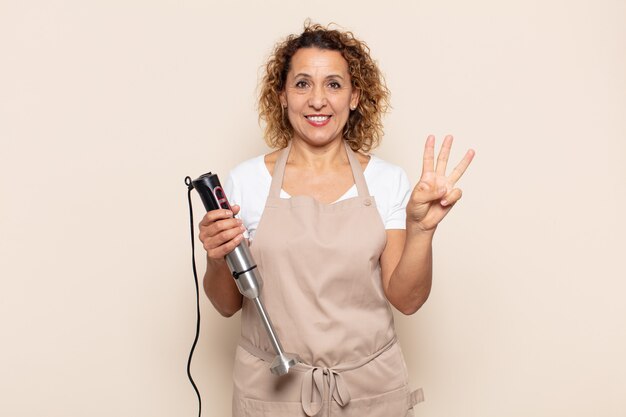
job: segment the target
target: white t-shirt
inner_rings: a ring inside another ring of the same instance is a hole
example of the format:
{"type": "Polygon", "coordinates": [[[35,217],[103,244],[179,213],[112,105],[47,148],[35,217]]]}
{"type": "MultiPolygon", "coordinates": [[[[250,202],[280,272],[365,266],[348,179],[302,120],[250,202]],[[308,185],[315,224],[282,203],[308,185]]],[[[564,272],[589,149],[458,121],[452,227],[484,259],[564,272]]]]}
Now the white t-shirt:
{"type": "MultiPolygon", "coordinates": [[[[242,221],[247,230],[249,239],[253,239],[264,209],[269,192],[272,178],[264,162],[264,154],[238,164],[230,173],[224,185],[224,189],[230,203],[239,205],[241,210],[238,216],[242,221]]],[[[372,155],[364,171],[364,175],[370,194],[375,198],[377,207],[386,229],[405,229],[406,214],[405,209],[411,193],[410,183],[404,170],[375,156],[372,155]]],[[[354,184],[338,201],[358,196],[356,186],[354,184]]],[[[287,199],[291,196],[281,189],[280,197],[287,199]]]]}

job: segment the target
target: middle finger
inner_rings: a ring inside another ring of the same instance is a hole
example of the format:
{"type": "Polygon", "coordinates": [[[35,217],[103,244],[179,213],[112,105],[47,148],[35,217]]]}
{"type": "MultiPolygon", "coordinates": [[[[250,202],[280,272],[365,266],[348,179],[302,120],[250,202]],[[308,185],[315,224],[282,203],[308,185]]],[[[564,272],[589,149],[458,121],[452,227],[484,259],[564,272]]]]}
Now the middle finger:
{"type": "Polygon", "coordinates": [[[230,219],[219,220],[213,223],[206,227],[205,232],[208,237],[214,236],[226,230],[238,228],[242,226],[242,220],[235,218],[228,218],[230,219]]]}
{"type": "Polygon", "coordinates": [[[448,161],[453,140],[453,136],[447,135],[444,140],[438,156],[436,168],[436,172],[438,176],[445,176],[445,173],[448,161]]]}

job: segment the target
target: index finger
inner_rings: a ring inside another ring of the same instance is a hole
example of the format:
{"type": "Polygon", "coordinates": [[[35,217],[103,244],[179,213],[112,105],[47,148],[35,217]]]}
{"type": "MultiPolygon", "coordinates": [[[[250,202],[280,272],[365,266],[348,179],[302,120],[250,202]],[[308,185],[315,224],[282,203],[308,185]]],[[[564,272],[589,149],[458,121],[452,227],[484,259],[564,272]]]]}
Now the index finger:
{"type": "Polygon", "coordinates": [[[422,177],[426,172],[430,172],[434,171],[434,158],[435,138],[433,135],[429,135],[427,138],[424,151],[423,162],[422,177]]]}
{"type": "Polygon", "coordinates": [[[473,149],[469,149],[461,161],[453,170],[448,178],[451,184],[455,184],[459,180],[466,170],[468,166],[469,166],[475,155],[475,151],[473,149]]]}
{"type": "Polygon", "coordinates": [[[230,218],[233,217],[233,212],[229,210],[221,209],[213,210],[207,212],[200,223],[200,225],[205,226],[217,220],[230,218]]]}

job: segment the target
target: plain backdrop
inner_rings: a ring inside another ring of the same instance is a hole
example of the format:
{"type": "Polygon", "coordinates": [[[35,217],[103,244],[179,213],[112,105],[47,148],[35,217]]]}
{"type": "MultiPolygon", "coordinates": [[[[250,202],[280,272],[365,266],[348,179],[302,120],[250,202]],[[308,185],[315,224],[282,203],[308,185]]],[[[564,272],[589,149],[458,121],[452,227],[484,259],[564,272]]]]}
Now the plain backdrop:
{"type": "MultiPolygon", "coordinates": [[[[460,184],[465,195],[437,231],[434,246],[434,287],[428,303],[412,317],[395,316],[413,387],[424,386],[426,402],[416,408],[417,417],[622,417],[626,415],[626,273],[624,248],[626,196],[626,1],[617,0],[434,1],[223,1],[175,0],[0,1],[0,11],[0,415],[10,417],[196,416],[198,403],[184,371],[195,328],[195,296],[190,263],[190,234],[184,178],[212,170],[224,177],[236,163],[266,151],[254,104],[261,67],[277,41],[302,29],[306,17],[324,24],[335,22],[367,42],[391,89],[393,109],[385,119],[386,136],[375,154],[404,168],[415,184],[420,173],[423,144],[427,134],[455,134],[454,163],[471,147],[478,155],[460,184]]],[[[232,360],[239,333],[239,316],[222,319],[202,297],[202,332],[192,369],[204,398],[204,416],[229,416],[232,360]]],[[[205,268],[202,248],[197,250],[200,271],[205,268]]],[[[195,195],[196,224],[203,210],[195,195]]]]}

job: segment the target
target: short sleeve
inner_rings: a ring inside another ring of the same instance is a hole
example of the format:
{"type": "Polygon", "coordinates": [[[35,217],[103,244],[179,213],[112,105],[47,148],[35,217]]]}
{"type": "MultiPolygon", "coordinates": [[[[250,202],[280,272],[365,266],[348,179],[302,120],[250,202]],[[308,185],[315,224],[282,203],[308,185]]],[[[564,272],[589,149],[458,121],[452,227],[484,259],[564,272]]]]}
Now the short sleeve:
{"type": "Polygon", "coordinates": [[[236,204],[239,205],[241,204],[241,190],[237,188],[233,177],[231,172],[231,174],[229,174],[223,187],[229,202],[232,205],[236,204]]]}
{"type": "Polygon", "coordinates": [[[384,220],[385,229],[406,229],[406,207],[410,198],[411,190],[410,183],[406,174],[401,168],[394,182],[394,187],[391,188],[391,193],[389,203],[389,209],[384,220]]]}
{"type": "MultiPolygon", "coordinates": [[[[241,206],[242,202],[242,191],[235,180],[232,171],[228,176],[225,183],[223,187],[230,205],[237,205],[241,206]]],[[[246,214],[242,210],[237,217],[241,218],[246,214]]],[[[245,238],[249,238],[249,234],[247,230],[243,233],[245,238]]]]}
{"type": "Polygon", "coordinates": [[[246,230],[243,236],[252,240],[259,223],[265,204],[269,190],[271,178],[265,166],[264,159],[264,154],[240,163],[231,170],[224,185],[224,190],[231,204],[235,204],[240,206],[240,211],[236,217],[242,220],[246,230]]]}

